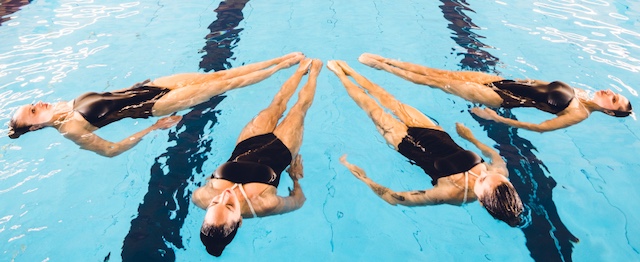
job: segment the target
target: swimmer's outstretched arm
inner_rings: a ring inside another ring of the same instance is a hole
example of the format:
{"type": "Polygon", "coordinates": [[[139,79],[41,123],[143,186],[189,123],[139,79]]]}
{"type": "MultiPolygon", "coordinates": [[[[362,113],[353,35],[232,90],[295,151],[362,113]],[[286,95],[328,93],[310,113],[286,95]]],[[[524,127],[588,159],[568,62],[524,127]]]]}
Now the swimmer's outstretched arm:
{"type": "Polygon", "coordinates": [[[293,211],[298,209],[302,207],[306,199],[298,180],[303,178],[303,169],[301,155],[297,155],[292,161],[290,167],[286,170],[293,182],[293,189],[289,189],[289,197],[284,197],[276,196],[276,203],[271,209],[267,209],[265,214],[262,216],[281,214],[293,211]]]}
{"type": "Polygon", "coordinates": [[[488,108],[480,108],[476,107],[471,109],[471,112],[481,118],[509,125],[513,127],[526,129],[532,131],[539,132],[541,133],[561,129],[578,123],[584,120],[588,117],[589,113],[584,110],[578,109],[565,109],[565,112],[554,118],[543,122],[539,124],[524,122],[500,116],[493,110],[488,108]]]}
{"type": "Polygon", "coordinates": [[[485,157],[489,157],[491,160],[491,164],[487,166],[492,169],[506,177],[508,177],[508,170],[506,166],[506,162],[504,160],[497,151],[476,139],[470,129],[465,126],[461,123],[456,123],[456,130],[459,135],[466,140],[470,142],[480,150],[485,157]]]}
{"type": "Polygon", "coordinates": [[[347,167],[355,177],[361,180],[371,188],[373,192],[388,203],[392,205],[416,206],[435,205],[447,203],[453,203],[456,201],[452,197],[452,191],[444,187],[437,187],[427,190],[421,190],[400,192],[396,192],[377,183],[370,179],[366,174],[363,169],[346,161],[346,155],[343,155],[340,159],[341,163],[347,167]]]}
{"type": "Polygon", "coordinates": [[[67,126],[63,125],[60,129],[60,132],[67,138],[79,145],[81,149],[89,150],[106,157],[114,157],[130,149],[139,143],[143,137],[152,131],[159,129],[167,129],[175,125],[183,117],[179,116],[170,116],[161,118],[153,125],[126,138],[119,142],[115,143],[103,139],[91,132],[83,128],[75,128],[72,126],[67,126]]]}

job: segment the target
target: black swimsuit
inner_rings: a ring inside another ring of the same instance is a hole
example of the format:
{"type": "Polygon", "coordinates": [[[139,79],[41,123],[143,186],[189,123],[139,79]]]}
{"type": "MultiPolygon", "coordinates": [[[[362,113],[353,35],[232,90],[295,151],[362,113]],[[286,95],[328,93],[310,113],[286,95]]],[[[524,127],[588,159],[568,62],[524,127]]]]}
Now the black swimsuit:
{"type": "Polygon", "coordinates": [[[234,183],[244,184],[254,182],[268,184],[278,188],[281,174],[284,170],[292,161],[292,156],[290,150],[273,133],[269,133],[252,137],[242,141],[237,145],[228,161],[217,169],[211,178],[224,179],[234,183]]]}
{"type": "Polygon", "coordinates": [[[533,107],[549,113],[556,114],[567,108],[575,96],[574,89],[567,84],[557,81],[544,85],[526,82],[521,82],[510,80],[503,80],[485,84],[494,90],[503,100],[501,107],[505,108],[524,107],[533,107]]]}
{"type": "Polygon", "coordinates": [[[412,163],[422,168],[432,179],[432,184],[436,184],[439,178],[468,171],[476,165],[485,161],[480,156],[457,145],[447,133],[436,129],[425,128],[409,127],[406,135],[398,146],[398,152],[412,161],[412,163]]]}
{"type": "Polygon", "coordinates": [[[144,86],[149,80],[136,84],[130,88],[122,91],[98,93],[92,92],[83,94],[74,100],[74,110],[81,114],[85,120],[94,126],[100,128],[109,124],[127,117],[132,118],[146,118],[153,116],[152,109],[156,101],[171,90],[168,89],[148,86],[144,86]]]}

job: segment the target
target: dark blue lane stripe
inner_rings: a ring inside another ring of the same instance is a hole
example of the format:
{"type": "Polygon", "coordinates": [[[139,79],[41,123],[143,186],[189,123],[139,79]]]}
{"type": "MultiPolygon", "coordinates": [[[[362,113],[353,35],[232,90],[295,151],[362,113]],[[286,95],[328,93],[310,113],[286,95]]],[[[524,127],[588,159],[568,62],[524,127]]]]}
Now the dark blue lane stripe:
{"type": "Polygon", "coordinates": [[[481,49],[489,47],[481,42],[478,38],[485,38],[472,31],[473,28],[480,28],[473,23],[471,18],[465,14],[465,11],[475,12],[468,5],[465,0],[440,0],[443,4],[440,7],[446,20],[452,22],[446,27],[454,32],[452,38],[458,45],[466,50],[466,52],[459,52],[455,54],[458,56],[464,56],[459,65],[462,69],[467,70],[496,73],[495,67],[499,59],[488,52],[481,49]]]}
{"type": "MultiPolygon", "coordinates": [[[[517,129],[493,122],[474,117],[487,132],[488,137],[496,141],[500,153],[506,160],[510,175],[510,179],[530,212],[530,223],[522,229],[526,239],[526,245],[530,252],[531,257],[536,261],[572,261],[572,253],[573,243],[579,241],[566,227],[561,221],[552,198],[552,190],[556,185],[555,179],[544,174],[546,167],[536,156],[532,151],[536,149],[531,142],[517,135],[517,129]]],[[[453,38],[458,45],[466,49],[467,53],[457,53],[463,57],[459,65],[461,69],[485,72],[496,73],[495,66],[500,59],[481,49],[488,47],[478,40],[484,37],[472,32],[471,28],[478,28],[464,12],[474,12],[464,0],[441,0],[442,4],[441,9],[445,18],[451,22],[447,27],[455,32],[453,38]]],[[[497,112],[504,117],[516,119],[510,110],[501,109],[497,112]]]]}
{"type": "MultiPolygon", "coordinates": [[[[150,179],[148,191],[138,209],[138,216],[132,220],[130,230],[124,241],[121,256],[123,261],[175,261],[176,257],[173,248],[184,248],[183,241],[180,231],[184,223],[190,203],[190,197],[192,192],[185,188],[191,184],[200,184],[206,175],[201,168],[207,159],[207,154],[211,151],[212,138],[200,140],[202,136],[210,131],[206,127],[214,126],[220,111],[214,109],[226,96],[217,96],[206,102],[195,107],[188,113],[174,130],[184,130],[177,133],[172,131],[169,135],[169,141],[176,141],[176,145],[168,148],[166,152],[157,157],[150,171],[150,179]]],[[[243,29],[236,28],[243,19],[242,10],[249,0],[228,0],[220,3],[219,7],[215,10],[217,18],[209,27],[211,32],[206,38],[205,52],[200,63],[200,68],[206,72],[223,70],[231,67],[229,60],[233,55],[232,50],[239,40],[238,33],[243,29]]]]}

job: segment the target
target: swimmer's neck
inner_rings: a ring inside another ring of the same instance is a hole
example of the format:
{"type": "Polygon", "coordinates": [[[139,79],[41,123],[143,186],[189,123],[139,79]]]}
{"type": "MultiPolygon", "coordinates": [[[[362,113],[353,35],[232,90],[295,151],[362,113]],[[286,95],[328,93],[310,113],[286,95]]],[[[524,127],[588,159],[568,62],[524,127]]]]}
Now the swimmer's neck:
{"type": "Polygon", "coordinates": [[[49,125],[54,126],[56,126],[56,123],[62,124],[59,122],[62,121],[67,120],[68,115],[73,112],[73,100],[71,101],[63,101],[57,102],[53,104],[53,115],[50,121],[49,125]]]}
{"type": "Polygon", "coordinates": [[[72,101],[61,101],[54,104],[54,113],[57,114],[62,113],[66,113],[72,111],[73,111],[74,100],[70,100],[72,101]]]}
{"type": "Polygon", "coordinates": [[[588,91],[574,87],[575,92],[575,96],[578,100],[584,109],[588,111],[589,115],[592,112],[597,111],[601,111],[601,108],[594,102],[593,101],[593,94],[588,91]]]}
{"type": "Polygon", "coordinates": [[[586,91],[582,89],[573,87],[574,91],[576,97],[583,100],[589,101],[593,98],[591,98],[589,93],[586,91]]]}

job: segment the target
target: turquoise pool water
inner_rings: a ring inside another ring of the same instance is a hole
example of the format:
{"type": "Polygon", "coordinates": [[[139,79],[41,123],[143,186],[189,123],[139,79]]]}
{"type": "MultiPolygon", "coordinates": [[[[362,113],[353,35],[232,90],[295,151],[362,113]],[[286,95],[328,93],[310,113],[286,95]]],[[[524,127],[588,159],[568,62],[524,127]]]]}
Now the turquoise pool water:
{"type": "MultiPolygon", "coordinates": [[[[397,191],[430,188],[431,180],[418,168],[387,146],[367,117],[348,96],[336,77],[325,68],[320,74],[315,102],[307,116],[303,148],[305,176],[301,183],[308,200],[300,210],[285,215],[247,220],[220,260],[293,261],[397,261],[628,261],[640,259],[638,175],[640,147],[639,124],[634,118],[616,119],[596,113],[583,123],[563,130],[540,134],[475,120],[467,111],[470,104],[458,98],[401,79],[358,63],[357,58],[363,51],[449,70],[477,70],[501,74],[506,77],[560,80],[588,90],[611,88],[628,97],[636,109],[640,103],[637,92],[640,66],[639,2],[630,1],[318,1],[312,2],[288,1],[122,1],[98,2],[88,1],[10,1],[2,6],[0,58],[0,120],[6,124],[16,107],[30,102],[69,100],[87,91],[103,91],[122,88],[142,80],[183,72],[208,72],[259,61],[296,51],[324,60],[341,59],[403,101],[414,106],[439,122],[447,131],[454,132],[454,122],[464,122],[482,142],[497,147],[508,162],[512,180],[529,209],[529,226],[514,229],[491,218],[478,204],[408,208],[389,206],[353,177],[337,160],[343,154],[367,171],[371,178],[397,191]]],[[[197,261],[210,259],[197,236],[204,212],[190,203],[190,194],[230,153],[242,126],[267,104],[294,69],[287,69],[258,84],[223,95],[184,113],[184,120],[172,130],[154,132],[133,149],[111,160],[80,149],[51,128],[13,140],[1,135],[0,208],[0,261],[197,261]]],[[[133,120],[127,119],[98,130],[100,136],[115,142],[154,123],[154,119],[133,120]]],[[[552,116],[537,111],[521,109],[502,113],[538,123],[552,116]]],[[[284,196],[291,180],[284,178],[278,191],[284,196]]],[[[454,136],[464,148],[473,146],[454,136]]]]}

